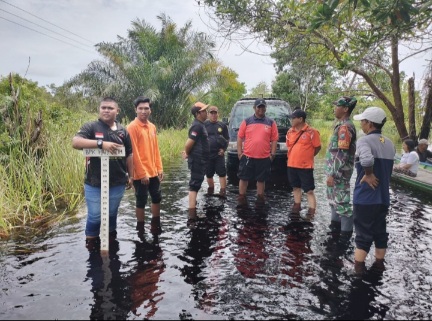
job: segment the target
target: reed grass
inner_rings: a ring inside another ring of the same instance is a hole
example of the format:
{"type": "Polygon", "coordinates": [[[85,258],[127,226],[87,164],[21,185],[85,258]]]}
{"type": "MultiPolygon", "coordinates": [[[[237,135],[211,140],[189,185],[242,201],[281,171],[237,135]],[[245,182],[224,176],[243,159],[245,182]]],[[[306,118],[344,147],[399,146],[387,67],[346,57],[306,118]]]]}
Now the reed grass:
{"type": "MultiPolygon", "coordinates": [[[[8,156],[8,161],[0,165],[0,237],[7,237],[24,226],[30,227],[35,225],[47,227],[60,222],[67,215],[73,214],[84,200],[83,187],[85,168],[85,160],[81,151],[71,148],[71,139],[84,123],[94,119],[94,115],[84,114],[79,117],[75,117],[74,121],[63,123],[48,123],[44,129],[44,135],[46,139],[41,156],[40,150],[30,154],[23,152],[24,149],[14,149],[8,156]]],[[[166,129],[161,131],[158,136],[161,155],[164,165],[172,162],[181,161],[181,155],[187,136],[187,130],[166,129]]]]}
{"type": "Polygon", "coordinates": [[[183,151],[185,143],[187,139],[188,135],[188,129],[177,130],[179,129],[164,129],[158,134],[159,146],[160,151],[163,164],[168,164],[172,162],[178,162],[182,161],[181,152],[183,151]]]}

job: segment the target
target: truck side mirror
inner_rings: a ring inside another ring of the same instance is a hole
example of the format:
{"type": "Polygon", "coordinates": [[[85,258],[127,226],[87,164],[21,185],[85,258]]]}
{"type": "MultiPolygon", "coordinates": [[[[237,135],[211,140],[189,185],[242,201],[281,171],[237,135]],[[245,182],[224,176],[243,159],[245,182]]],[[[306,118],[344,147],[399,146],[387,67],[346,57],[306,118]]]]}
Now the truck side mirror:
{"type": "Polygon", "coordinates": [[[227,125],[228,125],[228,118],[227,117],[223,117],[222,120],[223,123],[227,125]]]}

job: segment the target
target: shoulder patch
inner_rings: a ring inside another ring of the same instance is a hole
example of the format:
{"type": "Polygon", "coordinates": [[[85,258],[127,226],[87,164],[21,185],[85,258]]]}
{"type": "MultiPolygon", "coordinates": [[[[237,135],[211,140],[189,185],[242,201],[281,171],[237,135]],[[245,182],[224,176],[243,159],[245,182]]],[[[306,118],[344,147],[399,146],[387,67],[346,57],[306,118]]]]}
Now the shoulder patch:
{"type": "Polygon", "coordinates": [[[349,149],[351,141],[351,135],[346,125],[343,125],[339,127],[338,134],[338,148],[341,149],[349,149]]]}

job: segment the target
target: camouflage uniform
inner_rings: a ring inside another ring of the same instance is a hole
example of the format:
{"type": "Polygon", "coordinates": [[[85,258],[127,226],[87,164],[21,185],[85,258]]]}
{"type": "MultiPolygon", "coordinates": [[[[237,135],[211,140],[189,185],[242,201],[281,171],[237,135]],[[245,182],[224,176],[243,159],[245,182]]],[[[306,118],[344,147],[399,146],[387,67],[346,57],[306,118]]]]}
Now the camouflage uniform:
{"type": "Polygon", "coordinates": [[[334,178],[334,187],[327,187],[327,195],[333,214],[350,218],[352,215],[352,207],[350,203],[350,181],[354,168],[354,161],[356,145],[356,130],[354,125],[349,118],[339,121],[338,121],[335,127],[328,146],[326,154],[326,159],[327,163],[326,170],[326,175],[334,178]]]}

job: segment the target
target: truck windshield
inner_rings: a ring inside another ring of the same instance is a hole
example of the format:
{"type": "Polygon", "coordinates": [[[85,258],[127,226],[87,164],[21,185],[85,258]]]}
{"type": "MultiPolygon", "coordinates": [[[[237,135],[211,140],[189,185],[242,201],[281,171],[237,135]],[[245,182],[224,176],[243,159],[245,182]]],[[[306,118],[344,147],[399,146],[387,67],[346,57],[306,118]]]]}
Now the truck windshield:
{"type": "MultiPolygon", "coordinates": [[[[278,127],[282,127],[287,128],[291,127],[289,118],[290,112],[289,107],[282,104],[272,104],[271,102],[267,102],[266,116],[276,121],[278,127]]],[[[253,115],[253,104],[242,104],[236,106],[233,111],[230,122],[230,127],[237,130],[240,126],[242,121],[247,118],[253,115]]]]}

